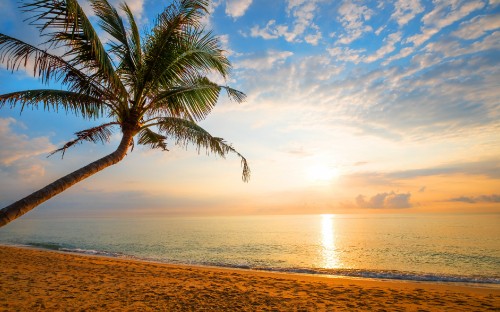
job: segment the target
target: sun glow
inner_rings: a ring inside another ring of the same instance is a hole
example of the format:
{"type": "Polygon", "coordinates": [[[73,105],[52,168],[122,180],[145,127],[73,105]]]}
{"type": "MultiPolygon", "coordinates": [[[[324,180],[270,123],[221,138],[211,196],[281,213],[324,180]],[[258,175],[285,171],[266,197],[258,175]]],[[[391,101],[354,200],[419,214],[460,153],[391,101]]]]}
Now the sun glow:
{"type": "Polygon", "coordinates": [[[307,176],[310,181],[316,181],[323,182],[330,181],[338,177],[339,176],[339,172],[337,168],[321,165],[315,165],[310,167],[306,169],[307,176]]]}

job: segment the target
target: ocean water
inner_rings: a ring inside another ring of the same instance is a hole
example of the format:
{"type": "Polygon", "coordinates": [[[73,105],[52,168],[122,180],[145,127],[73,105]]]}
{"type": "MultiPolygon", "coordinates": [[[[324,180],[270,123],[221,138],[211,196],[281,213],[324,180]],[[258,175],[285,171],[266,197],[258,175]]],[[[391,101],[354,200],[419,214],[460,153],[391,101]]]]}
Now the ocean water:
{"type": "Polygon", "coordinates": [[[340,276],[444,282],[478,283],[500,288],[500,215],[378,215],[311,215],[179,218],[165,217],[145,218],[108,218],[38,219],[22,218],[0,229],[0,244],[32,246],[63,251],[148,260],[170,263],[205,265],[340,276]]]}

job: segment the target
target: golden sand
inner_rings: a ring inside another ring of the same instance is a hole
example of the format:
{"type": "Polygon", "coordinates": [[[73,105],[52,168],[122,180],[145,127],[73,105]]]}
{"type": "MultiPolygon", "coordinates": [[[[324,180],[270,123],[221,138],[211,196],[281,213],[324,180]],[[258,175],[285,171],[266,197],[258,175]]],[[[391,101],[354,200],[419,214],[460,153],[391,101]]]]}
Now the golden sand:
{"type": "Polygon", "coordinates": [[[0,311],[216,311],[500,311],[500,289],[462,286],[444,284],[335,278],[294,274],[286,274],[244,270],[164,264],[109,258],[0,246],[0,311]]]}

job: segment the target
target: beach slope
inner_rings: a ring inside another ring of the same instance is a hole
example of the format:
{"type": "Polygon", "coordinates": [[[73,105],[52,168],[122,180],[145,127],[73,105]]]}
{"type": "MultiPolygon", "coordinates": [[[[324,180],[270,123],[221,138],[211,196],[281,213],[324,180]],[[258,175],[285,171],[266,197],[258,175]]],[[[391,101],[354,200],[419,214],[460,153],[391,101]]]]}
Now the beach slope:
{"type": "Polygon", "coordinates": [[[445,284],[334,278],[294,274],[287,274],[231,269],[164,264],[81,255],[6,246],[0,246],[0,311],[30,311],[49,310],[86,311],[91,310],[114,311],[324,311],[500,311],[500,289],[461,286],[445,284]]]}

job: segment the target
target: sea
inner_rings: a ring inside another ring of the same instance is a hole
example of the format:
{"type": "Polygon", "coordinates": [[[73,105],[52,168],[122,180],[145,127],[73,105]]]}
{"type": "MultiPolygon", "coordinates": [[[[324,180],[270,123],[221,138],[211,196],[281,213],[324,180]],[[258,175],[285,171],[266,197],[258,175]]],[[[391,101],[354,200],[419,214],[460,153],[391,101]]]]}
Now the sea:
{"type": "Polygon", "coordinates": [[[500,288],[500,214],[475,215],[372,214],[368,215],[325,214],[319,215],[251,216],[225,217],[140,217],[92,218],[53,218],[49,219],[23,217],[0,229],[0,245],[26,246],[72,253],[86,254],[178,264],[224,267],[305,274],[319,274],[334,277],[343,277],[474,284],[487,287],[500,288]]]}

